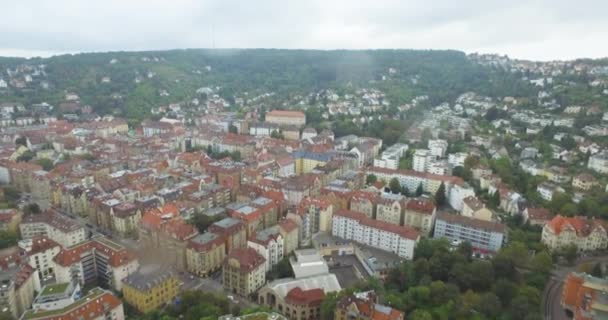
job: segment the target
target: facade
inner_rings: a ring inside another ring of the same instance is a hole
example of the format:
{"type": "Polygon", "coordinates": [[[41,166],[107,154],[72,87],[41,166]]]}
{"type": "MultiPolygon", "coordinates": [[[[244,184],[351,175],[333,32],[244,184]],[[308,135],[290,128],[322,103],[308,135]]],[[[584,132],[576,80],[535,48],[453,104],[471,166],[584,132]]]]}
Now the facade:
{"type": "Polygon", "coordinates": [[[276,264],[284,258],[284,240],[281,234],[278,226],[273,226],[275,227],[268,228],[256,233],[248,242],[248,247],[253,249],[265,259],[265,264],[266,272],[271,271],[276,264]]]}
{"type": "Polygon", "coordinates": [[[224,239],[224,246],[226,254],[230,253],[233,249],[240,248],[245,248],[247,245],[246,229],[244,223],[239,220],[232,218],[225,218],[217,222],[216,222],[209,226],[208,231],[217,234],[220,238],[224,239]]]}
{"type": "Polygon", "coordinates": [[[585,172],[574,177],[572,184],[573,187],[580,190],[588,191],[599,184],[594,176],[585,172]]]}
{"type": "Polygon", "coordinates": [[[256,291],[265,284],[266,267],[265,266],[265,259],[252,248],[247,248],[243,249],[239,248],[231,251],[225,260],[222,268],[223,285],[226,292],[231,292],[243,296],[247,296],[256,291]]]}
{"type": "Polygon", "coordinates": [[[313,235],[319,232],[327,232],[331,229],[333,210],[333,206],[329,201],[318,198],[307,197],[302,200],[297,208],[297,213],[300,219],[299,232],[300,245],[306,245],[310,243],[313,235]]]}
{"type": "Polygon", "coordinates": [[[608,319],[608,279],[596,277],[583,273],[571,272],[567,277],[564,282],[561,299],[561,307],[572,312],[574,320],[583,320],[608,319]]]}
{"type": "Polygon", "coordinates": [[[22,220],[23,214],[19,211],[15,209],[2,209],[0,212],[0,231],[18,232],[19,226],[22,220]]]}
{"type": "Polygon", "coordinates": [[[533,226],[539,226],[543,227],[545,225],[551,220],[552,216],[547,208],[532,208],[530,207],[525,209],[522,213],[523,221],[524,223],[528,223],[533,226]]]}
{"type": "Polygon", "coordinates": [[[403,215],[406,204],[406,200],[404,196],[397,194],[383,193],[378,199],[377,203],[376,212],[376,220],[386,222],[395,225],[403,225],[403,215]]]}
{"type": "Polygon", "coordinates": [[[26,310],[30,307],[34,299],[34,292],[40,290],[40,283],[37,269],[33,268],[28,264],[21,260],[20,249],[15,247],[0,250],[0,310],[7,312],[14,318],[18,318],[26,310]]]}
{"type": "Polygon", "coordinates": [[[299,244],[299,228],[298,224],[294,221],[290,219],[283,219],[278,222],[279,231],[283,239],[283,246],[284,250],[283,257],[287,256],[297,249],[299,244]]]}
{"type": "Polygon", "coordinates": [[[23,239],[30,239],[36,236],[45,236],[58,243],[63,247],[70,247],[86,240],[86,232],[84,227],[75,221],[64,216],[52,209],[50,209],[45,212],[40,214],[35,214],[25,215],[20,226],[21,235],[23,239]]]}
{"type": "Polygon", "coordinates": [[[187,261],[187,270],[190,272],[202,277],[206,277],[210,273],[220,269],[224,260],[226,255],[225,240],[220,236],[210,232],[198,235],[197,236],[189,240],[186,253],[187,261]]]}
{"type": "Polygon", "coordinates": [[[119,292],[122,287],[122,280],[137,270],[139,263],[135,256],[124,247],[114,242],[102,237],[98,237],[93,239],[79,244],[75,246],[62,249],[53,259],[55,277],[57,282],[69,282],[76,279],[82,286],[93,283],[97,283],[111,287],[119,292]]]}
{"type": "Polygon", "coordinates": [[[604,174],[608,173],[608,151],[604,150],[604,151],[591,155],[588,161],[588,163],[587,167],[590,169],[602,174],[604,174]]]}
{"type": "Polygon", "coordinates": [[[430,140],[429,139],[427,148],[428,147],[430,154],[434,157],[442,158],[445,157],[448,146],[448,142],[445,140],[437,139],[435,140],[430,140]]]}
{"type": "Polygon", "coordinates": [[[88,294],[68,305],[52,310],[44,309],[37,309],[29,310],[21,316],[20,320],[80,320],[84,319],[89,320],[125,320],[123,305],[121,300],[109,291],[104,290],[100,288],[93,288],[88,294]]]}
{"type": "Polygon", "coordinates": [[[378,202],[378,195],[374,193],[361,191],[355,191],[352,195],[349,202],[349,209],[353,211],[361,212],[370,218],[375,218],[376,214],[376,205],[378,202]]]}
{"type": "Polygon", "coordinates": [[[265,116],[265,122],[272,123],[282,126],[290,125],[294,125],[299,127],[306,125],[306,117],[304,113],[300,111],[282,110],[273,110],[266,113],[265,116]]]}
{"type": "Polygon", "coordinates": [[[179,279],[177,275],[173,270],[164,268],[157,266],[147,266],[141,268],[136,272],[123,279],[122,291],[124,300],[142,313],[146,313],[156,309],[170,302],[177,296],[179,289],[179,279]]]}
{"type": "Polygon", "coordinates": [[[43,236],[38,236],[31,239],[27,239],[19,241],[19,246],[25,253],[27,257],[29,265],[34,269],[38,270],[38,274],[41,279],[50,275],[54,275],[54,264],[53,259],[61,250],[61,246],[53,240],[43,236]]]}
{"type": "Polygon", "coordinates": [[[436,207],[430,199],[424,198],[409,199],[405,207],[404,218],[404,225],[411,227],[419,231],[421,235],[430,236],[434,224],[436,213],[436,207]]]}
{"type": "Polygon", "coordinates": [[[460,215],[440,212],[442,213],[437,213],[433,238],[440,238],[444,237],[454,241],[466,241],[470,243],[474,249],[496,252],[503,246],[507,239],[507,230],[505,225],[499,223],[481,220],[460,215]]]}
{"type": "Polygon", "coordinates": [[[406,226],[400,226],[384,222],[371,219],[363,214],[354,211],[346,210],[340,210],[334,213],[333,222],[332,235],[380,249],[394,253],[401,257],[409,260],[413,259],[414,248],[420,237],[418,232],[413,228],[406,226]]]}
{"type": "Polygon", "coordinates": [[[413,156],[413,163],[412,167],[414,171],[421,172],[425,172],[427,167],[428,158],[430,153],[429,150],[423,149],[419,149],[417,150],[416,150],[413,156]]]}
{"type": "Polygon", "coordinates": [[[593,251],[606,249],[608,246],[608,239],[607,230],[605,222],[599,220],[582,217],[574,217],[570,218],[557,215],[548,223],[543,228],[541,241],[550,249],[555,250],[568,245],[573,245],[577,247],[579,251],[593,251]]]}

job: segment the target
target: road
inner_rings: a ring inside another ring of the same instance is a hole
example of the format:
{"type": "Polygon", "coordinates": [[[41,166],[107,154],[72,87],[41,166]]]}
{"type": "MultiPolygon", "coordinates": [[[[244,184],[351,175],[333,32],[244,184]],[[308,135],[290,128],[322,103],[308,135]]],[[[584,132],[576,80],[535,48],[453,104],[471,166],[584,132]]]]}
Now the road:
{"type": "Polygon", "coordinates": [[[550,279],[545,288],[543,295],[542,303],[544,319],[549,320],[568,320],[570,319],[561,305],[561,298],[564,280],[570,272],[578,270],[583,265],[587,263],[604,262],[608,260],[608,254],[604,254],[600,256],[592,256],[579,258],[574,266],[569,266],[559,267],[553,271],[550,279]]]}

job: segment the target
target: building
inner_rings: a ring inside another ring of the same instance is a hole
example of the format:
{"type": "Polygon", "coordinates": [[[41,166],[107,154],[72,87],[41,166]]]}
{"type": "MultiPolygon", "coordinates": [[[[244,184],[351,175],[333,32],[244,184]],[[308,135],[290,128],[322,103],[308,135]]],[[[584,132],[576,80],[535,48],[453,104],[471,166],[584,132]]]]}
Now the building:
{"type": "Polygon", "coordinates": [[[604,221],[582,217],[564,217],[558,214],[548,223],[543,228],[541,241],[550,249],[555,250],[570,245],[576,246],[579,251],[589,251],[602,250],[608,248],[608,237],[606,225],[604,221]]]}
{"type": "Polygon", "coordinates": [[[54,264],[53,259],[62,249],[58,243],[44,236],[36,236],[36,237],[19,241],[19,246],[24,252],[30,266],[38,271],[38,274],[41,279],[50,275],[54,275],[54,264]]]}
{"type": "Polygon", "coordinates": [[[283,239],[284,246],[284,250],[283,257],[288,256],[292,252],[298,248],[299,242],[299,228],[298,224],[294,221],[290,219],[283,219],[278,222],[279,231],[283,239]]]}
{"type": "Polygon", "coordinates": [[[252,248],[238,248],[231,251],[224,262],[222,271],[223,285],[225,290],[242,296],[247,296],[256,291],[265,284],[266,267],[265,266],[265,259],[252,248]]]}
{"type": "Polygon", "coordinates": [[[377,167],[393,169],[398,169],[400,160],[405,154],[409,148],[407,144],[396,143],[383,151],[379,158],[374,159],[374,166],[377,167]]]}
{"type": "Polygon", "coordinates": [[[362,191],[353,192],[349,201],[349,210],[360,212],[373,219],[376,215],[376,205],[378,201],[379,196],[375,193],[362,191]]]}
{"type": "Polygon", "coordinates": [[[319,232],[329,232],[331,228],[333,212],[333,205],[327,200],[318,198],[306,197],[299,204],[297,208],[297,214],[300,218],[299,233],[300,245],[309,245],[313,235],[319,232]]]}
{"type": "Polygon", "coordinates": [[[27,309],[30,307],[34,299],[35,292],[40,290],[40,283],[37,269],[33,268],[22,259],[21,250],[16,246],[0,250],[0,310],[4,312],[8,312],[12,317],[17,318],[27,309]]]}
{"type": "Polygon", "coordinates": [[[170,302],[177,296],[179,287],[179,279],[176,273],[172,269],[154,265],[152,266],[145,266],[141,268],[136,272],[123,279],[122,291],[124,300],[142,313],[146,313],[155,310],[164,305],[170,302]]]}
{"type": "Polygon", "coordinates": [[[551,220],[552,216],[548,209],[544,208],[537,208],[527,207],[522,213],[523,223],[528,223],[533,226],[538,226],[542,227],[548,223],[551,220]]]}
{"type": "Polygon", "coordinates": [[[62,283],[50,284],[43,287],[36,297],[32,304],[32,310],[52,310],[61,309],[70,305],[80,298],[81,292],[79,284],[75,282],[69,282],[67,283],[62,283]]]}
{"type": "Polygon", "coordinates": [[[429,160],[430,153],[429,150],[425,149],[417,149],[414,154],[413,157],[413,165],[412,167],[414,171],[422,172],[426,172],[427,164],[429,160]]]}
{"type": "Polygon", "coordinates": [[[111,287],[118,291],[122,289],[122,280],[137,270],[139,263],[134,254],[129,251],[124,247],[103,237],[96,237],[91,240],[79,244],[75,246],[64,248],[53,258],[55,279],[59,282],[69,282],[75,279],[83,286],[94,283],[111,287]]]}
{"type": "Polygon", "coordinates": [[[197,235],[197,236],[189,240],[186,253],[187,261],[187,270],[192,273],[202,277],[204,277],[215,271],[220,269],[224,260],[226,255],[225,240],[222,236],[209,232],[206,233],[197,235]]]}
{"type": "Polygon", "coordinates": [[[265,264],[266,272],[271,271],[273,267],[283,259],[284,255],[284,241],[278,226],[274,226],[258,232],[248,241],[248,247],[253,249],[265,259],[265,264]]]}
{"type": "Polygon", "coordinates": [[[414,248],[420,237],[418,232],[414,228],[407,226],[400,226],[381,221],[374,220],[361,213],[349,210],[338,210],[333,217],[333,222],[332,235],[387,251],[392,252],[405,259],[413,259],[414,248]]]}
{"type": "Polygon", "coordinates": [[[561,299],[561,306],[572,313],[574,320],[581,320],[608,319],[608,279],[596,277],[583,273],[571,272],[567,277],[564,282],[561,299]]]}
{"type": "Polygon", "coordinates": [[[299,127],[306,125],[306,117],[304,113],[300,111],[284,110],[273,110],[266,113],[265,116],[265,122],[272,123],[282,126],[290,125],[294,125],[299,127]]]}
{"type": "Polygon", "coordinates": [[[470,243],[474,249],[485,251],[497,252],[506,243],[507,237],[507,229],[505,225],[495,222],[486,221],[455,214],[441,212],[437,214],[433,238],[447,238],[453,241],[466,241],[470,243]]]}
{"type": "Polygon", "coordinates": [[[76,221],[69,218],[52,209],[50,209],[40,214],[33,214],[25,215],[20,226],[21,235],[23,239],[30,239],[36,236],[45,236],[58,243],[63,247],[68,247],[73,246],[86,240],[86,233],[85,228],[76,221]]]}
{"type": "Polygon", "coordinates": [[[404,225],[411,227],[419,231],[422,235],[429,236],[433,228],[436,214],[436,207],[430,199],[426,198],[416,198],[408,200],[408,201],[405,207],[404,216],[404,225]]]}
{"type": "Polygon", "coordinates": [[[548,182],[543,182],[537,186],[537,191],[543,199],[547,201],[551,201],[555,193],[561,192],[562,193],[566,191],[561,187],[552,183],[548,182]]]}
{"type": "Polygon", "coordinates": [[[386,193],[382,193],[380,197],[377,198],[376,215],[376,220],[386,222],[395,225],[403,225],[403,215],[406,204],[406,198],[402,195],[398,194],[386,193]]]}
{"type": "Polygon", "coordinates": [[[285,315],[290,319],[297,320],[320,319],[320,307],[327,293],[341,291],[336,275],[327,273],[322,275],[317,275],[309,277],[296,279],[292,278],[279,279],[269,283],[258,291],[258,302],[260,305],[267,306],[285,315]]]}
{"type": "Polygon", "coordinates": [[[334,315],[334,320],[404,320],[404,313],[389,306],[378,304],[374,291],[367,292],[355,293],[344,297],[338,301],[334,315]]]}
{"type": "Polygon", "coordinates": [[[329,273],[329,268],[326,262],[320,254],[320,252],[316,249],[300,249],[296,250],[294,256],[290,257],[290,264],[292,268],[294,275],[296,279],[304,278],[308,278],[314,276],[321,275],[325,275],[329,273]]]}
{"type": "Polygon", "coordinates": [[[589,158],[587,167],[590,169],[602,174],[604,174],[608,173],[608,150],[604,150],[604,151],[599,152],[590,156],[589,158]]]}
{"type": "Polygon", "coordinates": [[[573,180],[572,181],[572,186],[577,189],[587,191],[591,190],[594,187],[599,185],[598,181],[597,180],[593,175],[586,173],[582,173],[576,176],[575,176],[573,180]]]}
{"type": "Polygon", "coordinates": [[[246,229],[245,225],[242,221],[232,218],[225,218],[217,222],[216,222],[209,226],[208,231],[217,235],[224,240],[225,253],[228,254],[234,249],[239,248],[245,248],[247,245],[247,240],[246,229]]]}
{"type": "Polygon", "coordinates": [[[483,202],[476,197],[470,196],[463,199],[463,207],[461,213],[462,216],[488,221],[493,221],[493,212],[485,206],[483,202]]]}
{"type": "Polygon", "coordinates": [[[448,142],[445,140],[437,139],[435,140],[429,140],[427,146],[429,150],[431,156],[441,158],[445,157],[446,152],[448,147],[448,142]]]}
{"type": "Polygon", "coordinates": [[[15,209],[0,209],[0,231],[16,232],[19,230],[19,226],[22,220],[23,214],[19,211],[15,209]]]}
{"type": "Polygon", "coordinates": [[[35,309],[27,311],[21,316],[20,320],[110,320],[125,320],[123,305],[121,300],[109,291],[104,290],[100,288],[93,288],[87,295],[82,297],[70,304],[62,307],[50,310],[46,309],[35,309]]]}

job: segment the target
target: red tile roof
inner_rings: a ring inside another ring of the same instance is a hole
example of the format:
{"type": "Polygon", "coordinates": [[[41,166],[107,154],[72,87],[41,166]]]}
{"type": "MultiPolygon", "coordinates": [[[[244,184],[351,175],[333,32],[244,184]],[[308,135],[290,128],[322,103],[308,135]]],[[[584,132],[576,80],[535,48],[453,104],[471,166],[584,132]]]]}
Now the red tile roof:
{"type": "Polygon", "coordinates": [[[547,225],[548,227],[552,229],[554,233],[558,234],[562,232],[565,228],[570,228],[574,229],[578,236],[588,236],[594,229],[599,228],[605,228],[601,220],[589,219],[580,216],[574,217],[565,217],[560,215],[556,215],[547,225]]]}
{"type": "Polygon", "coordinates": [[[295,305],[302,305],[311,306],[320,305],[325,298],[325,294],[323,289],[318,288],[306,290],[302,290],[300,287],[295,287],[289,291],[285,297],[285,301],[290,304],[295,305]]]}
{"type": "Polygon", "coordinates": [[[266,114],[266,117],[270,116],[281,117],[291,117],[304,118],[305,116],[304,112],[300,111],[288,110],[272,110],[266,114]]]}
{"type": "Polygon", "coordinates": [[[252,248],[234,248],[227,257],[225,261],[226,265],[230,259],[236,259],[240,265],[240,269],[241,273],[248,273],[265,263],[265,258],[258,253],[252,248]]]}
{"type": "Polygon", "coordinates": [[[429,214],[433,214],[436,208],[434,204],[430,199],[420,198],[415,198],[417,199],[412,199],[407,202],[406,209],[409,210],[422,213],[429,214]]]}

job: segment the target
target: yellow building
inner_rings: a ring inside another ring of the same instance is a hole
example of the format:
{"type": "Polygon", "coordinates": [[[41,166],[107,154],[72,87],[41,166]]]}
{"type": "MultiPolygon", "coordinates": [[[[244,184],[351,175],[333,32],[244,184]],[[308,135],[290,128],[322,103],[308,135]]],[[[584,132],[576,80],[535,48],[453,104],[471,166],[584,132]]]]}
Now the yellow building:
{"type": "Polygon", "coordinates": [[[141,312],[146,313],[154,310],[171,301],[177,296],[179,287],[179,281],[176,273],[171,269],[164,269],[158,266],[147,266],[141,268],[136,272],[123,279],[123,286],[122,291],[124,300],[141,312]]]}
{"type": "Polygon", "coordinates": [[[225,244],[223,238],[213,233],[207,232],[208,233],[201,234],[189,240],[186,252],[186,265],[189,272],[196,274],[199,276],[206,276],[210,273],[221,268],[225,255],[225,244]]]}
{"type": "Polygon", "coordinates": [[[265,284],[265,259],[252,248],[239,248],[231,251],[223,265],[223,285],[226,292],[231,292],[243,296],[247,296],[256,291],[265,284]]]}
{"type": "Polygon", "coordinates": [[[2,209],[0,212],[0,231],[18,232],[19,228],[19,224],[21,223],[22,219],[23,213],[15,209],[2,209]]]}
{"type": "Polygon", "coordinates": [[[569,245],[575,245],[579,251],[583,252],[587,251],[605,250],[608,246],[608,234],[606,229],[605,222],[598,219],[590,219],[583,217],[565,217],[558,215],[543,227],[541,241],[544,244],[551,250],[556,250],[569,245]]]}
{"type": "Polygon", "coordinates": [[[323,166],[327,164],[331,159],[331,155],[326,153],[309,152],[309,151],[300,150],[294,153],[293,155],[295,162],[295,167],[296,175],[301,175],[301,174],[310,172],[318,166],[323,166]]]}

